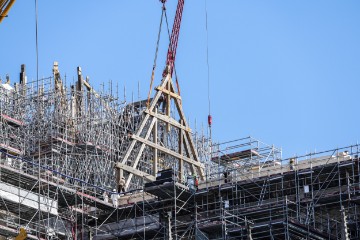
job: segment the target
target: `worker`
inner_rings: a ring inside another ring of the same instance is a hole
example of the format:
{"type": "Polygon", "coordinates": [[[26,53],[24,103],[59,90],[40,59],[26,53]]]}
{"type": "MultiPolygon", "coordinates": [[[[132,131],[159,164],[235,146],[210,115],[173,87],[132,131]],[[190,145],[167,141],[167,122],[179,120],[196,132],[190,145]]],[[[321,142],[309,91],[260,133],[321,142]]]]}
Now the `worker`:
{"type": "Polygon", "coordinates": [[[103,198],[104,202],[108,203],[109,198],[105,190],[103,193],[103,198]]]}
{"type": "Polygon", "coordinates": [[[118,189],[118,193],[125,192],[125,187],[124,189],[125,185],[125,178],[123,177],[121,177],[120,181],[119,179],[118,189]]]}
{"type": "Polygon", "coordinates": [[[113,188],[113,193],[111,194],[112,204],[113,202],[113,207],[116,208],[118,207],[118,195],[115,188],[114,190],[113,188]]]}
{"type": "Polygon", "coordinates": [[[227,183],[228,181],[228,174],[225,170],[225,172],[223,172],[224,179],[224,183],[227,183]]]}
{"type": "Polygon", "coordinates": [[[195,189],[194,184],[195,186],[194,177],[190,175],[188,175],[187,178],[187,184],[189,188],[189,189],[192,193],[195,189]]]}
{"type": "Polygon", "coordinates": [[[7,80],[5,84],[10,84],[10,78],[8,74],[6,74],[6,80],[7,80]]]}
{"type": "Polygon", "coordinates": [[[199,181],[198,183],[198,179],[195,174],[194,179],[195,192],[196,191],[198,191],[199,181]]]}
{"type": "Polygon", "coordinates": [[[296,159],[294,158],[290,158],[289,162],[290,166],[290,170],[293,170],[291,171],[295,170],[295,163],[296,159]]]}

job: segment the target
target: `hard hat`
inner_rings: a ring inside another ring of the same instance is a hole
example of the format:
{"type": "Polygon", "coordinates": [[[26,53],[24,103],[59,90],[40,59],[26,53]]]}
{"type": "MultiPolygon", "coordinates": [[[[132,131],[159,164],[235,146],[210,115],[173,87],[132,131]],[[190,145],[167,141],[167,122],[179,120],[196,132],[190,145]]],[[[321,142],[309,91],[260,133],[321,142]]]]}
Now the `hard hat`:
{"type": "Polygon", "coordinates": [[[117,189],[113,189],[114,193],[116,190],[117,189]]]}

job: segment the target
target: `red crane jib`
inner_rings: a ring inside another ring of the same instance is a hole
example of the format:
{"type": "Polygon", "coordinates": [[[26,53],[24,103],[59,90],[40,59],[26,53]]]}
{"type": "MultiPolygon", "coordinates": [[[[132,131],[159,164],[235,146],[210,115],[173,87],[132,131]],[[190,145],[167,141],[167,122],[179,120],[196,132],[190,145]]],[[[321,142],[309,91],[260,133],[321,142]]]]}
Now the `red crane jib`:
{"type": "MultiPolygon", "coordinates": [[[[163,75],[166,75],[168,70],[172,76],[176,54],[176,53],[178,42],[180,29],[184,4],[184,0],[179,0],[178,3],[175,17],[171,35],[170,40],[167,56],[166,65],[166,67],[163,75]]],[[[159,0],[163,3],[167,2],[165,1],[167,0],[159,0]]]]}

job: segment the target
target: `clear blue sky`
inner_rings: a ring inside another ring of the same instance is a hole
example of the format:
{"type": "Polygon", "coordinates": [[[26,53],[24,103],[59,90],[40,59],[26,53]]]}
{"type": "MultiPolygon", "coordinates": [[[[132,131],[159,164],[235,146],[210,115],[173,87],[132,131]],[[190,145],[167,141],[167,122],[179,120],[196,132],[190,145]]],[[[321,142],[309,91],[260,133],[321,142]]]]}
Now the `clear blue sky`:
{"type": "MultiPolygon", "coordinates": [[[[356,143],[360,138],[359,118],[360,42],[360,0],[335,1],[330,0],[276,1],[208,0],[208,10],[211,111],[213,116],[213,138],[218,141],[225,141],[250,135],[266,142],[283,148],[284,156],[328,149],[356,143]]],[[[94,86],[99,87],[101,83],[118,82],[121,88],[126,84],[128,98],[133,91],[136,99],[138,81],[140,85],[140,98],[147,98],[161,11],[161,5],[158,0],[111,0],[103,1],[67,0],[59,1],[39,0],[39,76],[50,76],[53,61],[59,61],[62,74],[67,74],[68,80],[76,76],[76,67],[80,65],[94,86]]],[[[206,126],[208,116],[205,14],[205,0],[186,0],[176,63],[182,92],[184,109],[194,128],[194,119],[206,126]]],[[[0,26],[0,76],[4,79],[7,72],[17,81],[21,63],[27,64],[28,79],[36,79],[34,0],[17,0],[8,17],[0,26]]],[[[167,45],[167,35],[164,27],[159,55],[156,83],[160,83],[167,45]]],[[[168,0],[168,13],[171,26],[177,0],[168,0]]]]}

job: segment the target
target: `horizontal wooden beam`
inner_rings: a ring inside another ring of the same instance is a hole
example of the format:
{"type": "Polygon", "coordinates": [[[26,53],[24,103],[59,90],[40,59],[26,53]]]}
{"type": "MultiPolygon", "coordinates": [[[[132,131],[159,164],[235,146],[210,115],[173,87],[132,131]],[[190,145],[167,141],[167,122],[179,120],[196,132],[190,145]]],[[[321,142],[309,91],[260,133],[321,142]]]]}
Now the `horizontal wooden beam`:
{"type": "Polygon", "coordinates": [[[190,133],[191,135],[192,131],[189,127],[187,127],[181,124],[174,119],[165,115],[160,114],[158,113],[152,112],[146,109],[144,112],[158,119],[170,124],[175,127],[182,129],[190,133]]]}
{"type": "Polygon", "coordinates": [[[150,181],[155,181],[156,179],[155,177],[149,174],[136,169],[132,167],[127,165],[120,162],[117,162],[116,165],[117,168],[122,169],[135,175],[141,177],[143,177],[150,181]]]}
{"type": "Polygon", "coordinates": [[[158,149],[158,150],[168,154],[179,159],[181,159],[200,168],[200,169],[204,168],[204,165],[201,163],[192,159],[182,155],[176,152],[161,146],[150,141],[133,134],[132,137],[134,139],[146,144],[147,145],[154,148],[158,149]]]}
{"type": "Polygon", "coordinates": [[[162,92],[163,92],[169,95],[174,98],[181,100],[181,96],[179,96],[179,95],[164,88],[160,86],[155,89],[162,92]]]}

